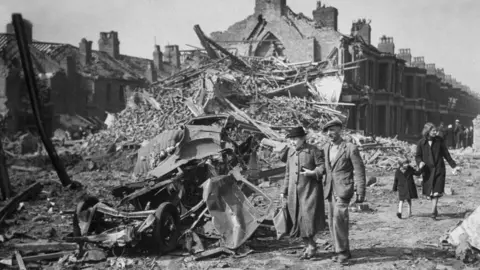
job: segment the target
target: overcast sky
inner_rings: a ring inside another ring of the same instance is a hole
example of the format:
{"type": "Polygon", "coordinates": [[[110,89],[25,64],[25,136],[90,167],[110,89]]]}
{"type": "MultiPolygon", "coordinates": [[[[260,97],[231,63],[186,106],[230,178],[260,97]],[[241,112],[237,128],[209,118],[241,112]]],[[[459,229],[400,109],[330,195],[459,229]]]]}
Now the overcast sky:
{"type": "MultiPolygon", "coordinates": [[[[94,49],[98,48],[99,31],[119,31],[120,53],[144,57],[152,58],[154,39],[160,45],[177,44],[186,49],[185,44],[200,46],[193,29],[194,24],[199,24],[205,33],[209,34],[213,31],[224,30],[234,23],[253,13],[255,0],[78,0],[0,0],[0,23],[6,25],[11,19],[11,13],[19,12],[34,24],[34,40],[68,43],[78,46],[79,41],[83,38],[94,41],[94,49]]],[[[437,67],[443,67],[446,73],[451,75],[474,90],[480,91],[480,56],[479,49],[480,1],[476,0],[349,0],[330,0],[321,2],[339,9],[339,32],[349,34],[352,20],[359,18],[372,19],[372,40],[375,45],[382,34],[394,37],[397,52],[399,48],[411,48],[413,56],[424,56],[427,63],[436,63],[437,67]]],[[[316,0],[287,0],[287,4],[297,13],[301,12],[310,17],[316,5],[316,0]]]]}

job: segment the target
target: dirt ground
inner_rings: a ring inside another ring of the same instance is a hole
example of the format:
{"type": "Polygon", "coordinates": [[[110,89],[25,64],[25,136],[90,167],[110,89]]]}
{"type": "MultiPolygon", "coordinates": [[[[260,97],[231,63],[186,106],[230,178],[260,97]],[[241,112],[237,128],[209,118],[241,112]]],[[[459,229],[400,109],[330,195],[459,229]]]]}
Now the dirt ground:
{"type": "MultiPolygon", "coordinates": [[[[177,256],[167,255],[159,257],[152,254],[136,254],[129,252],[121,257],[112,257],[101,263],[77,265],[79,269],[242,269],[439,269],[480,269],[480,264],[466,265],[455,259],[452,250],[440,248],[440,238],[477,207],[480,200],[480,181],[475,181],[480,169],[469,169],[456,176],[451,175],[447,171],[447,187],[453,187],[454,195],[442,197],[439,204],[439,217],[437,221],[430,219],[430,201],[422,198],[413,201],[413,217],[399,220],[396,216],[397,194],[392,192],[392,172],[375,173],[378,177],[378,184],[367,189],[367,203],[371,210],[362,212],[350,212],[351,223],[350,237],[353,258],[350,265],[343,267],[331,261],[331,242],[328,230],[318,235],[317,241],[319,248],[318,256],[312,260],[298,260],[302,247],[301,242],[290,239],[277,241],[273,233],[262,228],[245,246],[254,252],[246,256],[223,256],[203,261],[194,261],[191,256],[177,256]]],[[[36,180],[44,183],[43,193],[34,200],[25,202],[24,208],[7,221],[8,228],[3,235],[9,235],[11,239],[0,245],[0,260],[12,255],[12,245],[16,243],[32,241],[28,239],[48,239],[59,240],[72,232],[72,216],[61,211],[73,209],[77,199],[88,192],[108,201],[114,200],[109,193],[112,187],[131,181],[128,173],[115,171],[103,171],[81,172],[71,175],[72,179],[81,182],[86,188],[81,192],[64,190],[55,180],[57,175],[52,171],[48,172],[34,173],[9,171],[16,190],[21,190],[29,184],[36,180]]],[[[30,263],[29,269],[66,269],[53,261],[50,265],[30,263]]],[[[278,199],[279,182],[273,182],[266,190],[274,199],[278,199]]]]}

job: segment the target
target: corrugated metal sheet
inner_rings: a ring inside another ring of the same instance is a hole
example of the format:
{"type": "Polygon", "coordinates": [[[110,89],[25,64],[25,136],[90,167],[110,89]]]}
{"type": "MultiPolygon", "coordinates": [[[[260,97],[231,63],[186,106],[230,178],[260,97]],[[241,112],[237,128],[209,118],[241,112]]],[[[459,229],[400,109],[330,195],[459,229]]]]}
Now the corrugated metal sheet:
{"type": "Polygon", "coordinates": [[[15,39],[15,36],[12,34],[1,34],[0,32],[0,51],[11,41],[15,39]]]}

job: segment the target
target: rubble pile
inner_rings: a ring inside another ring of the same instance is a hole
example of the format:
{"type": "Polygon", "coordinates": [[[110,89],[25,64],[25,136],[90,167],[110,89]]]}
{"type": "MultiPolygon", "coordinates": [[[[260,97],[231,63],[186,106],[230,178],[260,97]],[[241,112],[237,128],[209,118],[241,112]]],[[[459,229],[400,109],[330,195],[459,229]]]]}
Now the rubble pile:
{"type": "Polygon", "coordinates": [[[401,159],[408,158],[412,164],[415,163],[415,157],[416,146],[412,144],[393,138],[387,138],[377,137],[371,142],[358,144],[360,148],[362,157],[367,169],[374,170],[393,170],[398,168],[398,163],[401,159]]]}
{"type": "Polygon", "coordinates": [[[116,143],[125,145],[129,143],[134,144],[138,144],[151,139],[163,131],[177,128],[192,116],[188,108],[184,106],[181,97],[173,95],[167,95],[162,98],[161,102],[157,102],[151,95],[145,92],[136,92],[128,101],[126,109],[115,115],[109,115],[114,119],[108,128],[86,138],[86,152],[91,153],[101,149],[107,148],[116,143]]]}
{"type": "Polygon", "coordinates": [[[342,113],[338,111],[317,105],[313,102],[309,102],[298,98],[280,97],[275,97],[271,99],[264,98],[255,103],[248,109],[244,111],[253,119],[268,123],[274,126],[302,126],[306,128],[318,131],[327,122],[333,119],[333,117],[344,117],[342,113]]]}
{"type": "Polygon", "coordinates": [[[324,76],[322,72],[328,65],[328,61],[323,63],[306,63],[290,66],[273,57],[261,60],[248,58],[248,68],[237,66],[240,59],[223,57],[219,59],[212,59],[194,68],[190,67],[145,89],[138,89],[129,99],[125,110],[115,115],[108,115],[106,123],[108,128],[87,138],[86,152],[90,153],[107,148],[112,144],[141,144],[166,130],[176,129],[193,116],[225,113],[243,121],[252,123],[256,121],[263,122],[269,128],[273,126],[294,126],[301,125],[311,129],[317,130],[326,122],[335,117],[345,120],[347,118],[339,111],[334,109],[337,103],[319,95],[315,85],[308,83],[324,76]]]}

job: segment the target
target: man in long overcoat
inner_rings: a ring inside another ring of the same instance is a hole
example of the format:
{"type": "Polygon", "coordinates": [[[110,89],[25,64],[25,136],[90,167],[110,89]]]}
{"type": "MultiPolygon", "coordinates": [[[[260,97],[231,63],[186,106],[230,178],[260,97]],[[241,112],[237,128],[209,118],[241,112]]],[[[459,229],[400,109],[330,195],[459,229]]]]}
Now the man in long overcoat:
{"type": "Polygon", "coordinates": [[[357,195],[356,202],[360,203],[364,201],[365,197],[365,188],[366,184],[365,167],[358,149],[354,144],[344,141],[341,136],[342,122],[339,120],[332,120],[324,126],[323,131],[326,132],[330,139],[330,143],[325,144],[324,148],[325,158],[325,167],[326,177],[324,183],[324,197],[329,201],[328,214],[330,231],[335,245],[335,251],[338,255],[332,259],[342,264],[346,264],[351,257],[349,241],[349,215],[348,208],[351,200],[355,194],[355,186],[357,195]]]}
{"type": "Polygon", "coordinates": [[[301,237],[305,242],[307,247],[302,255],[303,258],[310,258],[314,256],[316,250],[315,246],[314,237],[316,233],[322,230],[326,227],[325,216],[325,210],[321,180],[322,178],[320,171],[324,163],[324,156],[322,151],[316,147],[306,142],[306,133],[302,127],[292,128],[288,136],[293,141],[294,147],[290,148],[287,155],[286,170],[282,194],[287,200],[287,206],[293,225],[289,235],[292,237],[301,237]]]}

